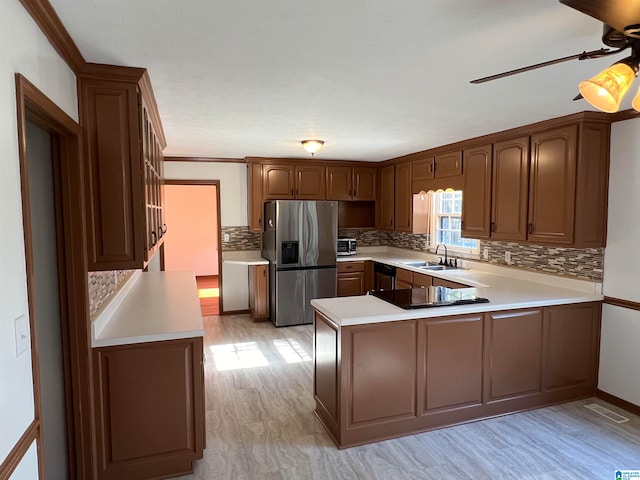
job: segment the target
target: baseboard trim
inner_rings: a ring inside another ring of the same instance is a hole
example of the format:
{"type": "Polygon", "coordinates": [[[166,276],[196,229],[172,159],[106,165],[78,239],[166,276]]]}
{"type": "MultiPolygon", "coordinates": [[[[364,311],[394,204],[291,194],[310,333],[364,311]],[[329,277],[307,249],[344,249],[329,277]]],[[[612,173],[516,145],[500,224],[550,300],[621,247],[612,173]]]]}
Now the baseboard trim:
{"type": "Polygon", "coordinates": [[[5,460],[0,465],[0,480],[8,480],[22,460],[25,455],[34,442],[38,440],[39,434],[39,421],[34,420],[29,426],[9,453],[5,460]]]}
{"type": "Polygon", "coordinates": [[[621,408],[629,412],[640,416],[640,406],[639,406],[608,393],[598,389],[596,391],[596,397],[606,401],[611,404],[621,408]]]}
{"type": "Polygon", "coordinates": [[[247,309],[245,310],[240,310],[224,311],[219,314],[221,315],[230,315],[249,314],[250,312],[251,311],[247,309]]]}

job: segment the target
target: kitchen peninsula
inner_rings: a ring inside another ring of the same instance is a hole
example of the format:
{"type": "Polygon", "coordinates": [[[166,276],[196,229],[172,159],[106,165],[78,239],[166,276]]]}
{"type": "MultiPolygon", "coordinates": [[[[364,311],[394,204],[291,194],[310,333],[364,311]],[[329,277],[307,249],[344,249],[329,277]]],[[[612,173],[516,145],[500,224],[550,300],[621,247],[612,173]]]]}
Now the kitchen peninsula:
{"type": "Polygon", "coordinates": [[[597,375],[602,295],[597,284],[537,274],[516,277],[482,270],[453,270],[438,276],[473,286],[468,293],[490,299],[487,303],[404,310],[371,295],[313,300],[315,311],[314,334],[314,397],[316,401],[316,414],[338,447],[344,448],[420,432],[440,427],[586,397],[595,393],[597,375]]]}

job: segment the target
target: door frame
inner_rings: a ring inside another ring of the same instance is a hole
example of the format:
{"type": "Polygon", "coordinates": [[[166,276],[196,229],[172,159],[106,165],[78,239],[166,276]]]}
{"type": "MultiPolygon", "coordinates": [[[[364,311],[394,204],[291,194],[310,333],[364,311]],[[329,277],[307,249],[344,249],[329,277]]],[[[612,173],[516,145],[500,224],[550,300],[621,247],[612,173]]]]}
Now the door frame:
{"type": "MultiPolygon", "coordinates": [[[[164,179],[164,185],[201,186],[216,186],[216,204],[218,248],[218,264],[219,290],[220,294],[219,299],[219,315],[222,315],[224,311],[223,304],[222,288],[223,282],[222,253],[221,213],[220,198],[220,180],[193,180],[171,179],[164,179]]],[[[165,254],[163,249],[161,253],[161,270],[164,270],[164,266],[165,254]]]]}
{"type": "Polygon", "coordinates": [[[37,336],[38,321],[34,301],[34,268],[27,160],[26,121],[30,121],[51,134],[52,144],[52,161],[59,285],[61,334],[65,390],[69,476],[70,480],[95,478],[95,444],[91,334],[88,306],[87,264],[85,221],[84,175],[81,147],[81,126],[22,75],[17,72],[15,76],[16,86],[17,120],[26,271],[35,409],[33,427],[38,450],[39,476],[45,478],[44,466],[39,358],[37,336]]]}

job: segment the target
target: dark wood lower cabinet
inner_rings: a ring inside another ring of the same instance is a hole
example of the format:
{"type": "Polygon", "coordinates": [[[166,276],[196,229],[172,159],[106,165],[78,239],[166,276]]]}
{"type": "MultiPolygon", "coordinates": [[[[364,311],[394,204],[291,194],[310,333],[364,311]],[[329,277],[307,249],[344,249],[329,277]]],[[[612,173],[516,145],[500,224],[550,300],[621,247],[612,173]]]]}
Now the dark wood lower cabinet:
{"type": "Polygon", "coordinates": [[[98,348],[94,349],[95,400],[97,424],[98,476],[100,480],[144,480],[164,478],[182,475],[192,472],[192,462],[202,457],[205,444],[203,338],[193,338],[98,348]]]}
{"type": "Polygon", "coordinates": [[[459,423],[587,397],[595,394],[601,310],[600,302],[409,320],[340,327],[318,312],[314,315],[314,395],[316,402],[316,414],[339,448],[346,448],[459,423]]]}

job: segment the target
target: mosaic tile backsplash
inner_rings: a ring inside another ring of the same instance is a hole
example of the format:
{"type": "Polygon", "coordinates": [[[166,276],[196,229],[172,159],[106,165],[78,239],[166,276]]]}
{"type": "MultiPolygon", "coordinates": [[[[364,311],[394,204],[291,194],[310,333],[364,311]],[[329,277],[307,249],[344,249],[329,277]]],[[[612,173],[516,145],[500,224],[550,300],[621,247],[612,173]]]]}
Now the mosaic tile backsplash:
{"type": "Polygon", "coordinates": [[[89,309],[90,317],[93,320],[112,297],[132,275],[135,270],[125,270],[121,271],[112,271],[88,272],[89,309]]]}
{"type": "MultiPolygon", "coordinates": [[[[487,247],[488,259],[478,260],[495,264],[512,266],[524,269],[585,279],[602,282],[603,276],[604,248],[581,249],[553,247],[506,242],[481,241],[481,254],[487,247]],[[505,254],[508,250],[511,254],[511,263],[505,262],[505,254]]],[[[339,232],[339,236],[356,238],[358,246],[390,246],[418,251],[427,251],[429,247],[429,235],[420,235],[401,232],[370,230],[344,230],[339,232]]]]}
{"type": "Polygon", "coordinates": [[[222,240],[222,250],[225,251],[250,250],[261,250],[261,232],[251,232],[248,226],[221,226],[222,240]],[[227,233],[229,236],[229,241],[224,240],[227,233]]]}

